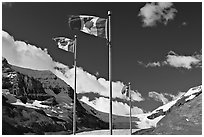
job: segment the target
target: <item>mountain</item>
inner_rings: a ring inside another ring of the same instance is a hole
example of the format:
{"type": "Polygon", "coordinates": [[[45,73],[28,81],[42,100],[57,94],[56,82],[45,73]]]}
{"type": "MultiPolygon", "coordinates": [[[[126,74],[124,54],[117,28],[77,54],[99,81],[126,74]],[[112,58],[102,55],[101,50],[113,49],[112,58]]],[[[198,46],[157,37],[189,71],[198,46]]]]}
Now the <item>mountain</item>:
{"type": "Polygon", "coordinates": [[[153,126],[150,128],[140,130],[132,134],[139,135],[169,135],[173,134],[180,135],[201,135],[202,133],[202,90],[201,86],[197,86],[190,89],[182,96],[181,97],[162,106],[153,111],[153,112],[145,118],[149,119],[155,122],[155,127],[153,126]]]}
{"type": "MultiPolygon", "coordinates": [[[[40,71],[28,69],[10,65],[5,58],[2,58],[2,130],[3,134],[72,134],[72,120],[73,94],[74,92],[72,88],[59,77],[49,71],[40,71]]],[[[132,120],[132,127],[135,129],[143,129],[133,134],[167,134],[178,133],[170,129],[175,126],[174,123],[178,122],[180,118],[192,122],[187,126],[191,129],[182,130],[180,129],[185,129],[185,124],[183,128],[178,128],[181,134],[185,134],[184,131],[192,129],[194,130],[193,125],[197,130],[190,133],[200,134],[200,130],[201,120],[201,111],[202,113],[201,104],[201,96],[202,90],[200,85],[191,89],[182,96],[164,105],[159,107],[151,112],[142,113],[142,114],[133,115],[132,120]],[[172,121],[171,128],[167,127],[170,126],[167,121],[172,121]],[[181,117],[185,114],[190,114],[186,117],[181,117]],[[177,120],[173,115],[179,115],[177,120]],[[191,106],[188,111],[187,106],[191,106]],[[197,121],[197,123],[192,123],[197,121]],[[194,112],[196,113],[189,113],[194,112]]],[[[77,132],[88,130],[107,129],[109,128],[108,122],[109,120],[108,113],[101,112],[83,102],[79,101],[80,96],[79,94],[77,101],[77,132]]],[[[129,129],[129,116],[121,116],[113,115],[113,129],[129,129]]],[[[59,71],[63,73],[67,70],[59,71]]]]}
{"type": "MultiPolygon", "coordinates": [[[[40,71],[27,69],[14,66],[10,65],[5,58],[2,58],[2,133],[5,134],[72,134],[72,116],[73,96],[74,90],[62,80],[49,71],[40,71]]],[[[77,99],[76,115],[77,113],[77,132],[84,130],[108,129],[108,123],[101,120],[85,109],[77,99]]]]}

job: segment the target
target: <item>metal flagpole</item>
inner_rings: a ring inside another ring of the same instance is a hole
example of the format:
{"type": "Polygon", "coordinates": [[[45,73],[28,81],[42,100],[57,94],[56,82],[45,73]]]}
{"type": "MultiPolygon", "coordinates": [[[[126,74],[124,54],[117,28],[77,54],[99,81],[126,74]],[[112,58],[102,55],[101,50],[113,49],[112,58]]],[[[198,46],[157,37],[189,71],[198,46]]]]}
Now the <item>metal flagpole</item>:
{"type": "Polygon", "coordinates": [[[76,63],[77,65],[76,52],[77,41],[77,37],[75,34],[75,38],[74,51],[74,63],[75,73],[74,88],[74,98],[73,113],[73,135],[77,134],[76,133],[76,63]]]}
{"type": "Polygon", "coordinates": [[[112,12],[108,11],[108,30],[109,28],[108,32],[109,32],[108,38],[109,52],[109,75],[110,89],[110,98],[109,96],[110,102],[110,106],[109,121],[109,125],[110,135],[112,135],[112,83],[111,70],[112,72],[111,65],[111,13],[112,12]]]}
{"type": "Polygon", "coordinates": [[[129,93],[129,98],[130,112],[130,136],[132,133],[132,123],[131,110],[131,83],[129,82],[128,86],[129,84],[129,89],[128,87],[129,91],[128,90],[129,93]]]}

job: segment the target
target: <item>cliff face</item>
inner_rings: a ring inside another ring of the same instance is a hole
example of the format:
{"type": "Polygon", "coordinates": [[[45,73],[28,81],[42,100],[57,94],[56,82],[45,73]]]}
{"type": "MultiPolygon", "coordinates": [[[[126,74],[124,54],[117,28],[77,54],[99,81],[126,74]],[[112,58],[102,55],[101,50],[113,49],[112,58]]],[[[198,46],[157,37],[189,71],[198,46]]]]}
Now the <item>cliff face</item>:
{"type": "MultiPolygon", "coordinates": [[[[2,126],[3,134],[69,134],[72,132],[73,98],[74,92],[72,88],[63,81],[57,77],[50,71],[40,71],[27,69],[14,66],[8,64],[5,58],[2,58],[2,104],[2,126]]],[[[84,109],[80,102],[77,99],[77,131],[81,130],[100,129],[108,129],[108,123],[105,122],[96,117],[89,112],[84,109]]]]}
{"type": "Polygon", "coordinates": [[[3,59],[2,64],[2,89],[8,89],[10,93],[14,95],[19,98],[24,98],[24,102],[27,99],[40,100],[44,100],[49,98],[52,97],[51,95],[46,93],[42,83],[38,80],[33,77],[30,77],[19,72],[12,68],[12,66],[7,63],[6,59],[3,59]]]}

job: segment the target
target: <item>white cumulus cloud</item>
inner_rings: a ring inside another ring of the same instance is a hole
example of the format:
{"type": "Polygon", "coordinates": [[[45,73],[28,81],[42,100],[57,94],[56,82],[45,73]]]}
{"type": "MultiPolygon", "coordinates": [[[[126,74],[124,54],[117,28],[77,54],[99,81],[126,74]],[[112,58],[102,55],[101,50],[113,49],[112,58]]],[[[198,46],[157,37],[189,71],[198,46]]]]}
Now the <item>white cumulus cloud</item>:
{"type": "Polygon", "coordinates": [[[48,70],[52,69],[55,65],[50,55],[48,54],[47,53],[47,49],[45,49],[37,48],[36,46],[28,44],[22,41],[15,41],[13,37],[8,34],[7,32],[3,31],[2,32],[2,56],[6,58],[10,64],[11,64],[22,67],[35,69],[38,70],[48,70]]]}
{"type": "MultiPolygon", "coordinates": [[[[89,98],[84,96],[80,99],[80,100],[96,109],[97,110],[104,112],[109,113],[110,107],[109,103],[109,99],[107,98],[101,97],[94,99],[96,100],[89,101],[89,98]]],[[[129,109],[130,109],[128,104],[116,101],[113,101],[112,104],[112,110],[113,114],[120,115],[129,115],[129,109]]],[[[132,109],[132,113],[133,115],[140,114],[144,113],[143,110],[137,107],[133,107],[132,109]]]]}
{"type": "MultiPolygon", "coordinates": [[[[109,97],[109,80],[107,80],[103,78],[98,78],[97,80],[96,76],[93,75],[85,71],[81,68],[77,68],[77,93],[86,93],[90,92],[97,93],[100,95],[107,97],[109,97]]],[[[124,84],[120,81],[113,82],[115,81],[112,82],[112,97],[115,98],[127,99],[127,97],[121,93],[121,91],[124,86],[124,84]]],[[[65,73],[66,78],[63,79],[72,87],[74,87],[74,68],[68,69],[65,73]]],[[[132,95],[132,99],[136,101],[143,101],[144,99],[139,92],[134,91],[131,95],[132,95]]],[[[61,75],[57,72],[54,72],[58,75],[61,75]]]]}
{"type": "Polygon", "coordinates": [[[171,100],[169,101],[174,100],[175,100],[185,94],[185,92],[178,92],[177,95],[170,94],[168,93],[164,93],[165,96],[167,96],[171,97],[171,100]]]}
{"type": "Polygon", "coordinates": [[[150,67],[160,67],[161,66],[160,62],[150,62],[146,64],[141,61],[138,61],[138,65],[139,64],[147,68],[150,67]]]}
{"type": "Polygon", "coordinates": [[[158,93],[154,91],[151,92],[150,93],[149,91],[148,96],[156,100],[157,101],[159,101],[163,103],[164,104],[168,103],[169,101],[162,93],[158,93]]]}
{"type": "Polygon", "coordinates": [[[173,20],[177,11],[173,6],[173,3],[169,2],[154,2],[150,3],[146,3],[146,5],[140,9],[138,16],[142,17],[143,26],[146,27],[151,27],[156,25],[158,21],[159,22],[160,22],[166,25],[168,25],[167,24],[169,20],[173,20]]]}
{"type": "Polygon", "coordinates": [[[162,65],[158,62],[152,62],[154,63],[149,63],[145,66],[148,67],[160,67],[162,65]]]}
{"type": "Polygon", "coordinates": [[[173,67],[178,68],[193,69],[194,67],[198,68],[196,67],[202,67],[202,55],[200,53],[196,53],[192,55],[179,55],[172,51],[170,51],[166,57],[166,60],[162,61],[150,62],[146,64],[141,61],[138,61],[138,64],[143,66],[147,68],[148,67],[154,67],[169,66],[173,67]]]}
{"type": "Polygon", "coordinates": [[[180,67],[188,69],[189,69],[193,68],[191,67],[198,64],[202,61],[200,59],[195,56],[187,56],[177,55],[176,53],[172,52],[170,52],[175,54],[171,54],[167,55],[166,63],[170,65],[171,66],[178,68],[180,67]]]}

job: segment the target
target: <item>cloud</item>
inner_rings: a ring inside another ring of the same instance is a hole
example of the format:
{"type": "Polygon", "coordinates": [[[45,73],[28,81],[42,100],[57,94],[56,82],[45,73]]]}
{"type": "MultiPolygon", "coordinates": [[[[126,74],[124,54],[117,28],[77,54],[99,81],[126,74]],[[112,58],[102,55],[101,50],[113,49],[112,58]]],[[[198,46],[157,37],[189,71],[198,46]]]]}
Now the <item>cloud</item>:
{"type": "Polygon", "coordinates": [[[152,62],[154,63],[149,63],[145,66],[148,67],[160,67],[162,65],[158,62],[152,62]]]}
{"type": "MultiPolygon", "coordinates": [[[[109,99],[104,97],[100,97],[95,99],[96,100],[89,101],[89,98],[84,96],[80,99],[80,100],[96,109],[97,110],[107,113],[109,113],[110,108],[109,103],[109,99]]],[[[128,104],[116,101],[113,101],[112,104],[112,110],[113,114],[122,115],[129,115],[129,106],[128,104]]],[[[144,113],[143,110],[137,107],[133,107],[132,109],[132,113],[133,115],[137,114],[141,114],[144,113]]]]}
{"type": "MultiPolygon", "coordinates": [[[[100,95],[107,97],[109,97],[109,80],[107,80],[103,78],[98,78],[97,80],[97,77],[85,71],[81,68],[77,68],[77,93],[86,93],[90,92],[97,93],[100,95]]],[[[114,82],[113,80],[112,85],[112,94],[113,98],[116,98],[127,99],[127,97],[121,93],[121,91],[124,86],[124,85],[122,82],[118,81],[114,82]]],[[[63,75],[67,77],[63,79],[72,87],[74,87],[74,68],[70,68],[72,69],[68,69],[63,75]]],[[[139,92],[134,91],[133,93],[132,91],[132,99],[136,101],[143,101],[144,99],[139,92]]],[[[55,72],[58,76],[59,72],[55,72]]]]}
{"type": "Polygon", "coordinates": [[[149,27],[156,26],[157,22],[160,22],[166,25],[168,25],[167,24],[169,20],[173,20],[177,11],[174,7],[173,9],[173,3],[169,2],[153,2],[151,3],[146,3],[146,5],[140,9],[138,16],[142,17],[143,27],[149,27]]]}
{"type": "Polygon", "coordinates": [[[8,61],[10,63],[17,66],[39,70],[49,70],[54,68],[55,64],[51,57],[47,52],[47,49],[45,49],[37,48],[36,46],[28,44],[22,41],[15,41],[13,37],[6,32],[4,31],[2,31],[2,56],[6,58],[8,61]]]}
{"type": "Polygon", "coordinates": [[[187,92],[178,92],[177,95],[170,94],[168,93],[164,93],[165,96],[167,96],[171,97],[171,100],[169,101],[174,100],[175,100],[185,94],[187,92]]]}
{"type": "Polygon", "coordinates": [[[138,61],[138,65],[139,64],[147,68],[150,67],[160,67],[161,66],[160,62],[151,62],[146,64],[141,61],[138,61]]]}
{"type": "Polygon", "coordinates": [[[186,93],[184,92],[178,92],[177,95],[170,94],[168,93],[158,93],[154,91],[150,92],[148,94],[149,98],[150,97],[157,101],[162,102],[164,104],[165,104],[176,99],[180,97],[184,94],[186,93]]]}
{"type": "Polygon", "coordinates": [[[198,58],[202,55],[185,56],[182,56],[178,55],[175,53],[171,51],[170,52],[172,53],[167,55],[166,63],[171,66],[178,68],[180,67],[188,69],[190,69],[193,67],[191,66],[195,66],[199,65],[200,61],[201,63],[201,58],[198,58]],[[173,53],[175,54],[172,54],[173,53]],[[199,57],[196,57],[197,56],[199,57]]]}
{"type": "Polygon", "coordinates": [[[158,93],[154,91],[151,92],[150,93],[149,91],[148,96],[156,100],[157,101],[162,102],[164,104],[168,103],[169,101],[162,93],[158,93]]]}
{"type": "Polygon", "coordinates": [[[158,62],[160,61],[154,62],[150,62],[146,64],[141,61],[138,61],[138,64],[143,66],[147,68],[150,67],[154,67],[169,66],[177,68],[193,69],[192,68],[194,67],[199,68],[197,67],[202,67],[202,55],[199,53],[194,53],[193,55],[189,56],[179,55],[172,51],[170,51],[166,57],[166,60],[162,61],[158,62]]]}

